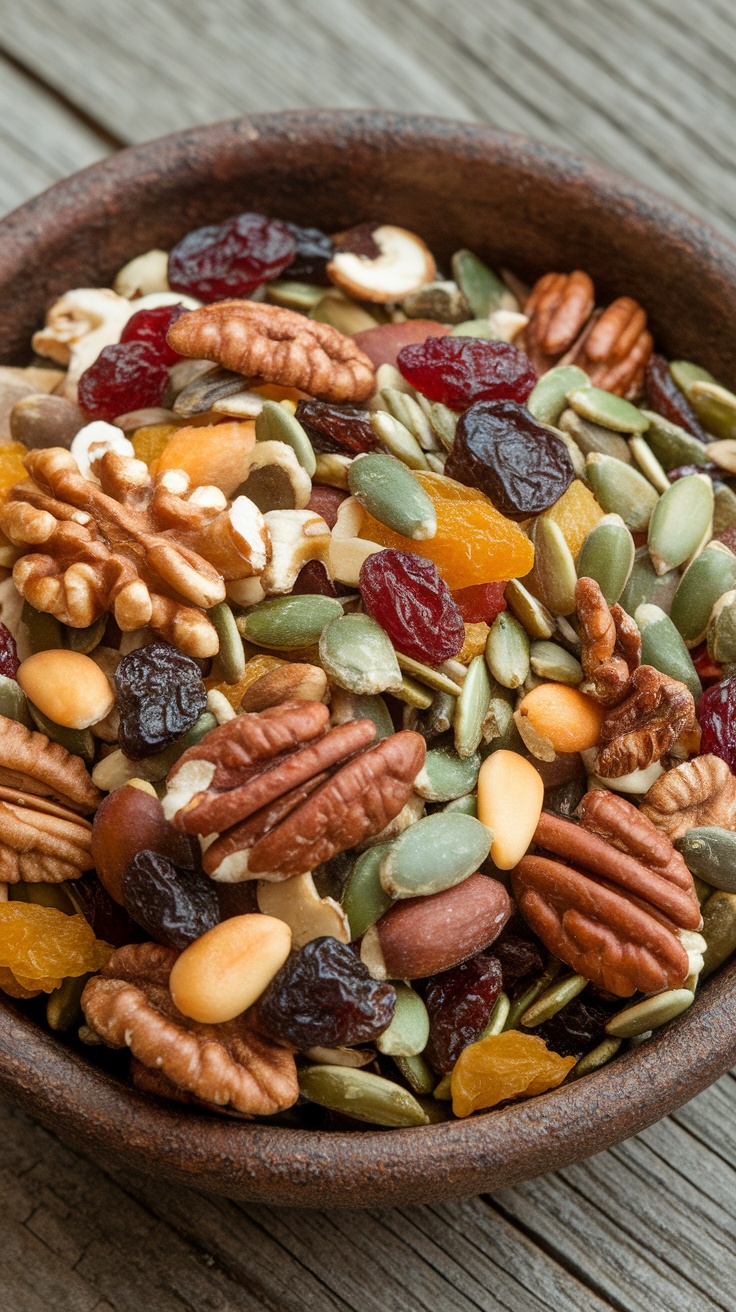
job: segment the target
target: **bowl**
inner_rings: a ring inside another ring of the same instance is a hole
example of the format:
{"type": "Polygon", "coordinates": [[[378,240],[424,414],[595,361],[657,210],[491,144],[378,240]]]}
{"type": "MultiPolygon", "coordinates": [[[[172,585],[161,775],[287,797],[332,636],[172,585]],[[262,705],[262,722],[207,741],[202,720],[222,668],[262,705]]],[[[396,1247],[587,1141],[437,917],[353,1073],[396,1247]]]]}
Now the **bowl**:
{"type": "MultiPolygon", "coordinates": [[[[334,231],[367,219],[394,222],[418,231],[442,260],[462,245],[528,279],[553,269],[585,268],[602,296],[632,295],[645,306],[660,349],[670,356],[695,359],[727,386],[736,383],[736,335],[728,332],[736,290],[736,249],[697,219],[628,180],[564,151],[478,125],[379,113],[317,111],[255,116],[175,135],[123,152],[57,185],[0,222],[0,363],[21,363],[28,359],[30,337],[52,299],[72,286],[107,285],[125,261],[153,246],[169,247],[190,229],[249,208],[334,231]]],[[[214,1117],[148,1099],[47,1032],[13,1002],[0,994],[0,1093],[76,1146],[99,1158],[237,1199],[303,1206],[371,1206],[446,1199],[492,1191],[570,1164],[633,1135],[699,1093],[736,1062],[736,960],[707,982],[690,1009],[656,1036],[588,1077],[532,1100],[463,1120],[406,1130],[307,1131],[214,1117]]]]}

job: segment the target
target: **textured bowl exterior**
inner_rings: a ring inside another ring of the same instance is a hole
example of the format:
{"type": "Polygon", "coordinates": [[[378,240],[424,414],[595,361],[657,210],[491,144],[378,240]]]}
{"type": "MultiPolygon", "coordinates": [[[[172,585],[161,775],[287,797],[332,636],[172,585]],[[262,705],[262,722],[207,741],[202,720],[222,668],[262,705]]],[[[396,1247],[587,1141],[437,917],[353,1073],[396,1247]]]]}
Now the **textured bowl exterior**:
{"type": "MultiPolygon", "coordinates": [[[[119,154],[55,186],[0,222],[0,364],[28,360],[30,336],[54,297],[73,286],[108,285],[122,263],[153,246],[168,247],[192,228],[250,208],[333,231],[370,218],[416,228],[442,260],[463,245],[528,279],[551,269],[585,268],[594,278],[600,298],[629,293],[645,305],[660,348],[670,356],[695,359],[731,387],[736,383],[736,248],[677,207],[628,181],[564,151],[478,125],[378,113],[320,111],[256,116],[179,134],[119,154]]],[[[479,1116],[411,1130],[316,1132],[227,1120],[151,1100],[73,1051],[0,993],[0,1092],[80,1149],[99,1158],[234,1198],[297,1206],[374,1206],[460,1197],[500,1188],[570,1164],[635,1134],[697,1094],[736,1062],[735,961],[708,982],[691,1008],[656,1037],[589,1077],[533,1100],[479,1116]]]]}

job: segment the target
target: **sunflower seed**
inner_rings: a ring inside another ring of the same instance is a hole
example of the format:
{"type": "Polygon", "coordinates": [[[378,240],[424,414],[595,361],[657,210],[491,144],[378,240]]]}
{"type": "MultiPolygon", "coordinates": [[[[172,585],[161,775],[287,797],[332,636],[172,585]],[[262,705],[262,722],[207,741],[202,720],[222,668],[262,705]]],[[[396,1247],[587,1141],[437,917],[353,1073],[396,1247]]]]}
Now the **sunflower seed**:
{"type": "Polygon", "coordinates": [[[694,996],[690,990],[682,988],[669,990],[646,998],[614,1015],[605,1026],[606,1033],[612,1036],[622,1038],[632,1038],[665,1024],[683,1012],[692,1004],[694,996]]]}
{"type": "Polygon", "coordinates": [[[515,307],[515,299],[510,295],[506,286],[488,266],[468,249],[461,249],[452,255],[451,266],[453,277],[461,290],[474,316],[478,318],[487,318],[492,312],[501,307],[510,307],[512,302],[515,307]]]}
{"type": "Polygon", "coordinates": [[[648,602],[658,605],[668,614],[680,579],[679,571],[673,570],[661,576],[657,575],[646,547],[637,549],[631,574],[620,598],[620,603],[626,612],[632,616],[640,604],[648,602]]]}
{"type": "Polygon", "coordinates": [[[455,886],[476,871],[488,856],[493,837],[490,830],[478,820],[458,812],[439,812],[418,821],[408,829],[390,846],[381,863],[381,886],[391,898],[404,898],[428,895],[455,886]]]}
{"type": "Polygon", "coordinates": [[[422,1056],[407,1057],[400,1057],[394,1056],[393,1059],[400,1073],[415,1094],[426,1097],[431,1096],[437,1083],[437,1078],[422,1056]]]}
{"type": "Polygon", "coordinates": [[[421,1106],[410,1092],[397,1084],[371,1072],[346,1067],[313,1065],[302,1069],[299,1073],[300,1091],[309,1101],[357,1120],[387,1127],[409,1127],[429,1124],[429,1118],[421,1106]]]}
{"type": "Polygon", "coordinates": [[[573,556],[561,529],[554,520],[543,515],[535,520],[529,535],[535,549],[534,566],[526,578],[528,587],[535,593],[554,616],[566,616],[575,611],[575,592],[577,577],[573,556]]]}
{"type": "MultiPolygon", "coordinates": [[[[401,692],[402,676],[391,642],[382,628],[367,615],[355,613],[340,616],[329,621],[322,631],[319,641],[320,662],[331,680],[352,693],[371,695],[385,691],[401,692]]],[[[315,601],[315,597],[290,599],[315,601]]]]}
{"type": "Polygon", "coordinates": [[[618,1053],[622,1043],[621,1038],[609,1037],[600,1043],[581,1058],[569,1075],[574,1079],[587,1075],[602,1067],[618,1053]]]}
{"type": "Polygon", "coordinates": [[[519,1023],[526,1028],[534,1028],[548,1020],[580,994],[589,982],[583,975],[574,974],[557,981],[544,991],[519,1017],[519,1023]]]}
{"type": "Polygon", "coordinates": [[[424,765],[414,781],[414,790],[422,797],[431,802],[443,802],[461,798],[471,793],[476,786],[481,763],[479,754],[476,752],[463,758],[450,747],[444,746],[428,750],[424,765]]]}
{"type": "Polygon", "coordinates": [[[567,396],[568,405],[583,418],[619,433],[643,433],[649,426],[649,420],[639,409],[623,398],[602,389],[590,386],[584,386],[570,391],[567,396]]]}
{"type": "Polygon", "coordinates": [[[253,607],[235,621],[241,637],[259,646],[278,649],[287,649],[305,647],[317,642],[325,626],[331,621],[342,616],[342,606],[338,600],[314,594],[270,598],[253,607]]]}
{"type": "Polygon", "coordinates": [[[688,647],[697,646],[705,636],[714,606],[725,593],[736,587],[736,556],[723,544],[713,541],[696,558],[684,573],[673,598],[670,610],[671,618],[688,647]]]}
{"type": "Polygon", "coordinates": [[[408,984],[397,982],[394,986],[396,994],[396,1004],[393,1017],[388,1027],[376,1038],[376,1047],[382,1054],[394,1057],[417,1057],[425,1050],[428,1041],[430,1025],[428,1012],[423,1000],[408,984]]]}
{"type": "Polygon", "coordinates": [[[485,658],[492,676],[505,688],[515,689],[523,684],[529,672],[530,666],[530,644],[526,633],[519,622],[506,610],[497,615],[492,625],[486,647],[485,658]]]}
{"type": "Polygon", "coordinates": [[[266,300],[271,303],[295,310],[309,311],[321,301],[325,294],[325,287],[306,283],[274,280],[266,285],[266,300]]]}
{"type": "Polygon", "coordinates": [[[569,407],[561,413],[557,426],[572,439],[584,457],[592,453],[607,455],[620,460],[624,463],[630,464],[632,459],[626,439],[608,429],[585,420],[569,407]]]}
{"type": "Polygon", "coordinates": [[[445,692],[454,697],[460,696],[461,685],[444,673],[440,668],[429,666],[397,651],[397,659],[401,669],[429,687],[439,691],[445,692]]]}
{"type": "Polygon", "coordinates": [[[703,922],[702,933],[707,945],[701,977],[704,979],[716,970],[736,949],[736,893],[718,891],[711,896],[702,907],[703,922]]]}
{"type": "Polygon", "coordinates": [[[510,610],[532,639],[543,640],[551,638],[555,631],[555,621],[545,606],[525,588],[519,580],[510,580],[506,585],[504,596],[510,610]]]}
{"type": "Polygon", "coordinates": [[[641,633],[642,645],[641,659],[643,664],[650,665],[664,674],[685,684],[697,702],[702,690],[700,680],[684,641],[671,619],[658,606],[645,603],[636,609],[634,619],[641,633]]]}
{"type": "Polygon", "coordinates": [[[26,696],[15,679],[2,675],[0,679],[0,715],[6,718],[22,724],[30,730],[34,727],[29,711],[26,696]]]}
{"type": "Polygon", "coordinates": [[[416,439],[404,424],[386,411],[378,410],[371,414],[370,423],[374,433],[392,455],[409,469],[427,470],[429,466],[426,456],[416,439]]]}
{"type": "Polygon", "coordinates": [[[181,418],[190,418],[209,411],[215,402],[245,390],[245,381],[242,375],[219,367],[215,367],[196,377],[179,392],[173,404],[173,411],[181,418]]]}
{"type": "Polygon", "coordinates": [[[207,613],[218,634],[220,645],[213,667],[213,675],[229,684],[236,684],[242,676],[245,668],[245,659],[243,643],[230,606],[223,602],[210,609],[207,613]]]}
{"type": "Polygon", "coordinates": [[[716,826],[691,828],[683,837],[676,841],[675,845],[682,855],[691,873],[712,887],[736,895],[736,833],[716,826]]]}
{"type": "Polygon", "coordinates": [[[431,692],[424,686],[414,679],[406,675],[402,675],[400,686],[392,690],[395,696],[409,707],[421,711],[427,710],[431,706],[433,699],[431,692]]]}
{"type": "Polygon", "coordinates": [[[376,923],[392,903],[392,898],[386,894],[380,882],[380,865],[390,845],[383,843],[369,848],[358,857],[347,879],[340,899],[350,927],[351,942],[361,937],[370,926],[376,923]]]}
{"type": "Polygon", "coordinates": [[[382,524],[405,537],[415,540],[431,539],[436,535],[437,523],[434,503],[405,465],[390,455],[372,452],[354,459],[348,472],[349,489],[366,511],[382,524]]]}
{"type": "Polygon", "coordinates": [[[499,994],[486,1026],[478,1037],[478,1041],[493,1035],[502,1033],[507,1021],[511,1004],[508,995],[503,991],[499,994]]]}
{"type": "Polygon", "coordinates": [[[578,578],[589,577],[598,582],[606,602],[610,605],[618,601],[631,574],[635,557],[635,545],[631,534],[619,515],[610,514],[603,517],[586,536],[579,554],[577,564],[578,578]]]}
{"type": "Polygon", "coordinates": [[[688,388],[687,399],[705,428],[719,438],[726,439],[736,438],[736,395],[718,384],[709,380],[698,379],[692,382],[688,388]]]}
{"type": "Polygon", "coordinates": [[[704,444],[681,427],[667,420],[653,411],[642,410],[650,422],[645,439],[666,472],[689,464],[704,465],[708,463],[704,444]]]}
{"type": "Polygon", "coordinates": [[[586,458],[586,473],[594,493],[605,513],[618,513],[632,533],[646,531],[650,518],[659,498],[656,491],[644,476],[631,466],[609,456],[592,453],[586,458]]]}
{"type": "Polygon", "coordinates": [[[312,479],[316,474],[316,458],[309,438],[304,428],[295,417],[280,402],[266,401],[255,421],[256,442],[271,441],[282,441],[294,450],[300,465],[312,479]]]}
{"type": "Polygon", "coordinates": [[[466,299],[454,280],[431,282],[406,296],[400,304],[408,319],[424,319],[435,320],[442,324],[457,324],[470,317],[470,308],[466,299]]]}
{"type": "Polygon", "coordinates": [[[561,365],[548,370],[536,384],[526,402],[526,408],[540,423],[556,425],[567,404],[567,394],[577,388],[585,388],[588,384],[588,378],[583,370],[574,365],[561,365]]]}
{"type": "Polygon", "coordinates": [[[432,450],[437,449],[438,444],[428,419],[415,397],[400,389],[390,387],[383,389],[382,398],[389,413],[407,428],[423,449],[432,450]]]}
{"type": "Polygon", "coordinates": [[[479,654],[470,663],[467,676],[457,701],[453,725],[454,731],[455,748],[459,757],[463,759],[473,757],[481,741],[482,729],[491,699],[491,684],[484,656],[479,654]]]}
{"type": "Polygon", "coordinates": [[[629,448],[635,464],[657,491],[662,493],[668,490],[670,486],[670,482],[663,468],[652,449],[641,435],[633,435],[629,442],[629,448]]]}
{"type": "Polygon", "coordinates": [[[551,956],[543,973],[517,998],[511,1004],[504,1027],[504,1031],[517,1028],[520,1018],[531,1006],[534,1001],[551,986],[562,968],[562,962],[551,956]]]}
{"type": "Polygon", "coordinates": [[[656,571],[660,575],[681,565],[693,555],[710,533],[713,509],[713,489],[711,481],[706,475],[688,475],[674,483],[659,499],[652,513],[648,536],[649,553],[656,571]]]}
{"type": "Polygon", "coordinates": [[[557,643],[549,641],[537,641],[531,644],[530,661],[532,671],[542,679],[576,686],[582,681],[583,675],[582,666],[576,658],[557,643]]]}

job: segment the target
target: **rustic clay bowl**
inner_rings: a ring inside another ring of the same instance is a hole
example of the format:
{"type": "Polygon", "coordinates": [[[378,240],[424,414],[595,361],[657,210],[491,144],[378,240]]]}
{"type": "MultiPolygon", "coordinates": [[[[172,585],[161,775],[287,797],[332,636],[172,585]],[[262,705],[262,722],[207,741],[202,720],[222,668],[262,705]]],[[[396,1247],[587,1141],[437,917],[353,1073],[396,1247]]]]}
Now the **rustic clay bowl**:
{"type": "MultiPolygon", "coordinates": [[[[736,295],[736,248],[670,203],[573,155],[481,126],[379,113],[315,113],[256,116],[185,133],[122,153],[54,187],[0,223],[0,363],[22,363],[28,356],[30,336],[52,298],[72,286],[107,285],[123,262],[153,246],[168,248],[188,230],[250,208],[333,231],[372,218],[416,228],[442,260],[462,245],[529,278],[548,270],[587,269],[601,298],[627,293],[644,303],[661,350],[670,356],[695,359],[731,387],[736,381],[736,339],[732,309],[736,295]]],[[[736,961],[705,985],[691,1009],[648,1043],[577,1083],[505,1110],[419,1129],[344,1133],[309,1132],[210,1117],[147,1099],[61,1043],[0,993],[0,1093],[80,1148],[122,1164],[240,1199],[309,1206],[362,1206],[442,1199],[493,1190],[572,1163],[636,1133],[696,1095],[736,1062],[736,961]]]]}

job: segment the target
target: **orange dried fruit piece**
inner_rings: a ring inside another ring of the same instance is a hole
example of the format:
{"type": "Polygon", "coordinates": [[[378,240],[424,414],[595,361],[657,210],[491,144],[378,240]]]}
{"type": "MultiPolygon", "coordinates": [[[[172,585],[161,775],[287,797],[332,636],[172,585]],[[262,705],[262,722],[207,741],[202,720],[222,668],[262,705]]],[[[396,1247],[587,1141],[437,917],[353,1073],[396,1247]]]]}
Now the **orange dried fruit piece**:
{"type": "Polygon", "coordinates": [[[454,590],[477,584],[522,577],[528,573],[534,562],[533,546],[519,525],[504,517],[479,489],[469,488],[441,474],[413,470],[415,476],[434,503],[438,529],[432,539],[416,540],[403,537],[364,512],[359,536],[383,546],[410,552],[433,561],[450,589],[454,590]]]}
{"type": "Polygon", "coordinates": [[[0,445],[0,492],[4,491],[28,477],[27,471],[24,464],[24,459],[28,453],[28,449],[23,443],[15,442],[9,442],[0,445]]]}
{"type": "Polygon", "coordinates": [[[560,529],[574,560],[578,555],[586,536],[604,516],[604,512],[590,489],[579,479],[575,479],[555,504],[540,517],[552,520],[560,529]]]}
{"type": "Polygon", "coordinates": [[[96,938],[89,923],[79,914],[69,915],[55,908],[17,901],[0,903],[0,967],[8,968],[23,988],[51,992],[67,977],[75,977],[101,969],[113,950],[111,946],[96,938]]]}
{"type": "Polygon", "coordinates": [[[456,1116],[465,1117],[474,1111],[490,1108],[509,1099],[534,1096],[559,1086],[576,1062],[574,1057],[563,1057],[549,1049],[539,1036],[510,1030],[499,1034],[491,1035],[468,1046],[461,1053],[452,1072],[451,1083],[453,1110],[456,1116]]]}
{"type": "Polygon", "coordinates": [[[162,423],[143,426],[135,430],[131,439],[135,455],[138,459],[142,460],[149,466],[160,457],[172,436],[180,429],[181,425],[173,423],[162,423]]]}
{"type": "Polygon", "coordinates": [[[190,425],[175,432],[151,467],[151,473],[155,475],[165,470],[182,470],[189,476],[192,486],[216,486],[229,498],[247,476],[248,458],[255,444],[255,423],[251,421],[232,421],[198,427],[190,425]]]}
{"type": "Polygon", "coordinates": [[[245,692],[254,682],[265,674],[283,664],[282,660],[266,654],[258,654],[250,659],[246,664],[241,678],[234,684],[229,684],[210,677],[204,680],[207,691],[217,691],[222,693],[230,703],[233,709],[238,709],[245,692]]]}

